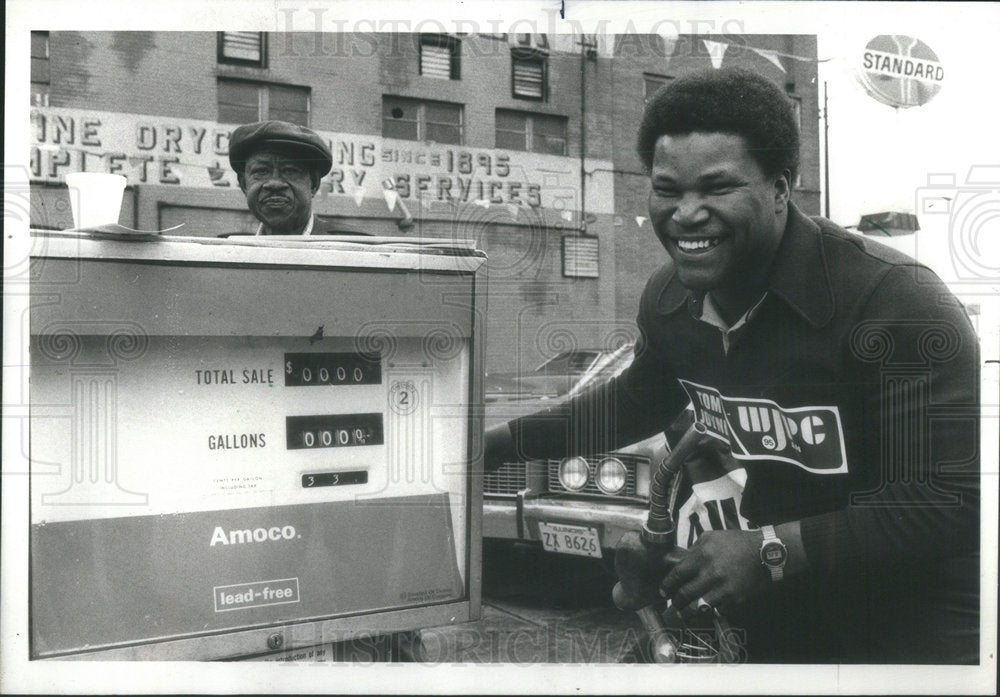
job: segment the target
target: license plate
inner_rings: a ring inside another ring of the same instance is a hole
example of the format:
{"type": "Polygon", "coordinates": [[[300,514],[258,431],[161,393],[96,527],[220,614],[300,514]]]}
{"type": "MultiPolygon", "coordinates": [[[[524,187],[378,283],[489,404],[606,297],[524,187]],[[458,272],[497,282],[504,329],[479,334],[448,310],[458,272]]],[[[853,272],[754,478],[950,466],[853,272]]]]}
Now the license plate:
{"type": "Polygon", "coordinates": [[[546,551],[600,558],[602,557],[599,534],[597,528],[539,522],[539,534],[543,547],[546,551]]]}

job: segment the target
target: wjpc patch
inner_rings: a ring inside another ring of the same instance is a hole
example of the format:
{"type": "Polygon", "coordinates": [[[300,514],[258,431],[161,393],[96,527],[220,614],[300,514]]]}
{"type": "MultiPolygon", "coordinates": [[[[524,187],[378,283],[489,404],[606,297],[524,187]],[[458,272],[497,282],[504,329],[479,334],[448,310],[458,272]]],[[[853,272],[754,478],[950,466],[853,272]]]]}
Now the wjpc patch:
{"type": "Polygon", "coordinates": [[[775,460],[789,463],[816,474],[838,474],[848,472],[842,425],[838,407],[816,406],[785,408],[770,400],[725,397],[716,389],[680,379],[691,400],[697,420],[706,426],[710,435],[728,444],[734,457],[741,460],[775,460]]]}

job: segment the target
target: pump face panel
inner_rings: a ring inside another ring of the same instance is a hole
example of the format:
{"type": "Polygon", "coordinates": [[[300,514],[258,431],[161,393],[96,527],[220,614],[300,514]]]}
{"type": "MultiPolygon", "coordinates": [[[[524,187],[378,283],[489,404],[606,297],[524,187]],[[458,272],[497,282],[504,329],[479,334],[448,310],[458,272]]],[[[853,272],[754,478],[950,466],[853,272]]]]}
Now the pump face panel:
{"type": "MultiPolygon", "coordinates": [[[[447,268],[447,259],[395,259],[399,268],[351,266],[370,252],[314,251],[281,262],[281,250],[220,246],[206,249],[142,249],[139,258],[106,258],[107,241],[90,253],[43,259],[49,278],[78,277],[46,305],[44,273],[33,289],[31,340],[31,608],[33,657],[46,657],[145,646],[153,657],[158,643],[350,618],[351,626],[392,625],[393,615],[422,607],[422,623],[446,623],[470,603],[471,530],[478,525],[470,491],[470,399],[476,386],[473,315],[475,273],[447,268]],[[441,297],[465,297],[457,306],[442,305],[441,297]],[[198,253],[201,263],[170,257],[198,253]]],[[[248,635],[245,654],[265,651],[258,638],[248,635]]]]}

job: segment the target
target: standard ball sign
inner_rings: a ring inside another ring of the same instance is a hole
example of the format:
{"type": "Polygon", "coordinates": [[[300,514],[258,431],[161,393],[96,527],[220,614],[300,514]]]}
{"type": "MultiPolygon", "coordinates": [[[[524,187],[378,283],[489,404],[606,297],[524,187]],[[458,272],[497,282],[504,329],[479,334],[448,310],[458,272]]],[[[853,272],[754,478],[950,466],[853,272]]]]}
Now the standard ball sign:
{"type": "Polygon", "coordinates": [[[862,56],[862,62],[858,69],[858,78],[870,96],[887,105],[905,108],[924,105],[937,95],[943,83],[945,71],[936,54],[923,42],[917,38],[900,35],[880,35],[868,42],[862,56]]]}

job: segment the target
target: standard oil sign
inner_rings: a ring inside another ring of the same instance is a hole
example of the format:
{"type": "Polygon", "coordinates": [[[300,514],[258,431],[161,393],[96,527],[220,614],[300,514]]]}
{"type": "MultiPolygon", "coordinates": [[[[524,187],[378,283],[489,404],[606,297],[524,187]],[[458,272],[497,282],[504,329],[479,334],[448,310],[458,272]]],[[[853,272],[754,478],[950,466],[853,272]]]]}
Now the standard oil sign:
{"type": "Polygon", "coordinates": [[[898,108],[906,108],[924,105],[937,95],[945,79],[945,68],[929,46],[917,38],[903,35],[879,35],[867,43],[856,75],[869,95],[882,103],[898,108]]]}

